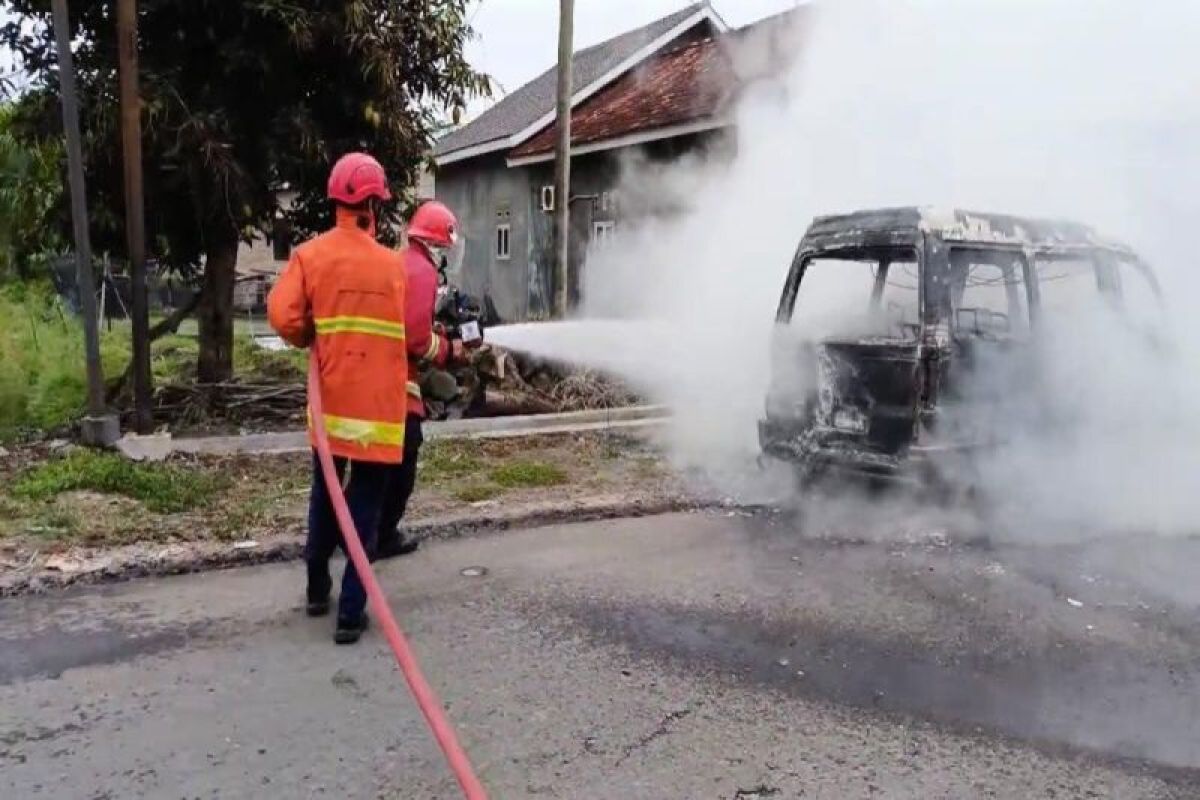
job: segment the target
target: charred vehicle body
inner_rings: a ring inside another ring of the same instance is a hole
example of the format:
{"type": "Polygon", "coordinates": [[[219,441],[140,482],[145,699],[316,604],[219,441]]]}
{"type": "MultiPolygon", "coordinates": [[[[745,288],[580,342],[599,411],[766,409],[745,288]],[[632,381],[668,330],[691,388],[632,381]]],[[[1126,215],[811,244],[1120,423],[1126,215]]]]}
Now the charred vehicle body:
{"type": "Polygon", "coordinates": [[[772,349],[772,380],[758,434],[764,456],[794,463],[807,478],[836,471],[889,479],[940,480],[960,469],[973,449],[995,445],[1005,431],[989,422],[989,412],[1019,393],[1027,363],[1014,356],[1026,351],[1058,304],[1070,304],[1075,294],[1086,293],[1118,306],[1130,292],[1160,295],[1154,276],[1129,247],[1103,239],[1085,225],[995,215],[911,207],[816,218],[799,245],[783,290],[772,349]],[[1008,391],[978,391],[980,371],[1008,391]],[[954,413],[970,404],[970,414],[954,413]]]}

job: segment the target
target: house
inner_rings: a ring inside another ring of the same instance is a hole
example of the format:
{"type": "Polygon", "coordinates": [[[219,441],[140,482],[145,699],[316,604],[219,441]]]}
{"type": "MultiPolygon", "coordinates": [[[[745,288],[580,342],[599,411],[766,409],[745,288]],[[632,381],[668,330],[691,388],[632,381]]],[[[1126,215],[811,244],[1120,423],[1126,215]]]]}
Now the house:
{"type": "MultiPolygon", "coordinates": [[[[617,191],[623,161],[633,155],[666,162],[699,151],[724,157],[736,149],[732,108],[741,91],[752,81],[779,73],[792,52],[789,32],[799,12],[790,12],[732,31],[708,3],[700,3],[577,53],[573,63],[570,261],[571,297],[577,301],[580,276],[591,248],[605,246],[622,223],[623,205],[617,191]],[[746,48],[746,39],[760,36],[764,39],[746,48]]],[[[548,317],[554,295],[553,208],[563,199],[554,197],[554,174],[556,68],[551,68],[463,127],[441,138],[435,149],[437,197],[458,213],[464,241],[455,266],[460,283],[467,292],[486,299],[501,319],[511,321],[548,317]]]]}
{"type": "MultiPolygon", "coordinates": [[[[257,233],[251,243],[240,242],[237,263],[237,276],[234,291],[234,308],[239,312],[258,313],[265,312],[266,297],[288,260],[290,253],[290,232],[283,227],[284,222],[281,216],[276,223],[276,230],[273,242],[261,233],[257,233]]],[[[435,176],[431,170],[422,167],[414,191],[414,200],[419,201],[435,198],[435,176]]],[[[297,193],[287,188],[285,183],[285,188],[277,193],[277,199],[283,209],[289,209],[297,197],[297,193]]]]}
{"type": "MultiPolygon", "coordinates": [[[[243,242],[239,244],[234,292],[234,309],[240,312],[265,312],[266,296],[289,258],[288,235],[282,216],[276,218],[274,242],[261,233],[256,233],[251,243],[243,242]]],[[[276,191],[276,199],[282,209],[290,208],[298,194],[286,184],[276,191]]]]}

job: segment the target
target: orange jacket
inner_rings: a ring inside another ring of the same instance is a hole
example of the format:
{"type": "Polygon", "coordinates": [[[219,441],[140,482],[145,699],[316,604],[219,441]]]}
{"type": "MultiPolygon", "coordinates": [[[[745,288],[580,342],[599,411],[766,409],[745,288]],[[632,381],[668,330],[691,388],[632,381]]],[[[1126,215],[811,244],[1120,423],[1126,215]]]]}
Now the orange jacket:
{"type": "Polygon", "coordinates": [[[284,340],[296,347],[314,346],[319,368],[325,423],[333,455],[364,461],[400,464],[403,454],[406,403],[407,355],[404,319],[407,281],[400,254],[377,243],[372,232],[359,229],[355,214],[339,208],[335,228],[299,246],[267,299],[269,322],[284,340]]]}
{"type": "Polygon", "coordinates": [[[420,374],[423,366],[430,365],[441,367],[445,365],[450,354],[450,344],[446,337],[433,329],[438,280],[438,274],[428,253],[421,245],[414,244],[402,251],[407,279],[407,300],[405,316],[409,358],[408,377],[408,413],[424,417],[425,411],[420,384],[420,374]]]}

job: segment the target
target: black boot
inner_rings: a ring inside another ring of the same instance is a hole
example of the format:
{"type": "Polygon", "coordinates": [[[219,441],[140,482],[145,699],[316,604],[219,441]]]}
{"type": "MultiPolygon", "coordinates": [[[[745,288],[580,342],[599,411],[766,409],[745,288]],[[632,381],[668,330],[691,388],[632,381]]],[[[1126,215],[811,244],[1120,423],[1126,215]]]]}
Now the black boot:
{"type": "Polygon", "coordinates": [[[306,606],[306,614],[310,617],[322,617],[328,614],[330,609],[330,601],[328,595],[322,599],[308,599],[306,606]]]}
{"type": "Polygon", "coordinates": [[[330,609],[330,596],[332,585],[327,562],[307,562],[306,614],[310,617],[321,617],[327,615],[330,609]]]}
{"type": "Polygon", "coordinates": [[[362,633],[366,631],[369,625],[369,619],[365,611],[356,622],[339,619],[337,625],[334,636],[335,643],[339,645],[345,645],[357,643],[361,637],[362,633]]]}
{"type": "Polygon", "coordinates": [[[386,534],[381,534],[377,548],[377,558],[382,560],[411,554],[419,548],[419,542],[414,540],[407,540],[398,529],[394,529],[386,534]]]}

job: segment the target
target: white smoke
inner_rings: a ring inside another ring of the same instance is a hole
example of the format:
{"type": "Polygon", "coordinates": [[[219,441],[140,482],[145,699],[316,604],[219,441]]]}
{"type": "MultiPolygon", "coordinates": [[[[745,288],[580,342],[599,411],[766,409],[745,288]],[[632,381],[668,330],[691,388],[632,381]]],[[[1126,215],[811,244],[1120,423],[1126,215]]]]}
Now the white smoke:
{"type": "Polygon", "coordinates": [[[658,327],[622,337],[594,335],[575,343],[574,357],[601,360],[618,349],[626,370],[676,410],[675,453],[681,460],[748,487],[760,478],[747,466],[757,451],[755,428],[769,379],[769,345],[774,313],[794,249],[812,216],[871,207],[932,205],[1077,220],[1135,246],[1157,271],[1167,293],[1166,356],[1095,312],[1059,319],[1038,358],[1043,378],[1036,400],[1072,417],[1070,433],[1044,439],[1020,428],[1017,442],[980,465],[1014,530],[1135,528],[1173,533],[1195,530],[1200,507],[1200,357],[1200,316],[1193,313],[1200,282],[1189,236],[1200,214],[1200,87],[1195,42],[1200,40],[1200,3],[1112,0],[828,0],[814,3],[795,41],[801,55],[781,86],[764,84],[744,98],[737,111],[737,156],[692,159],[668,168],[629,163],[620,195],[624,222],[615,248],[590,259],[585,280],[588,315],[654,320],[658,327]],[[666,202],[686,212],[630,227],[627,211],[666,202]]]}

